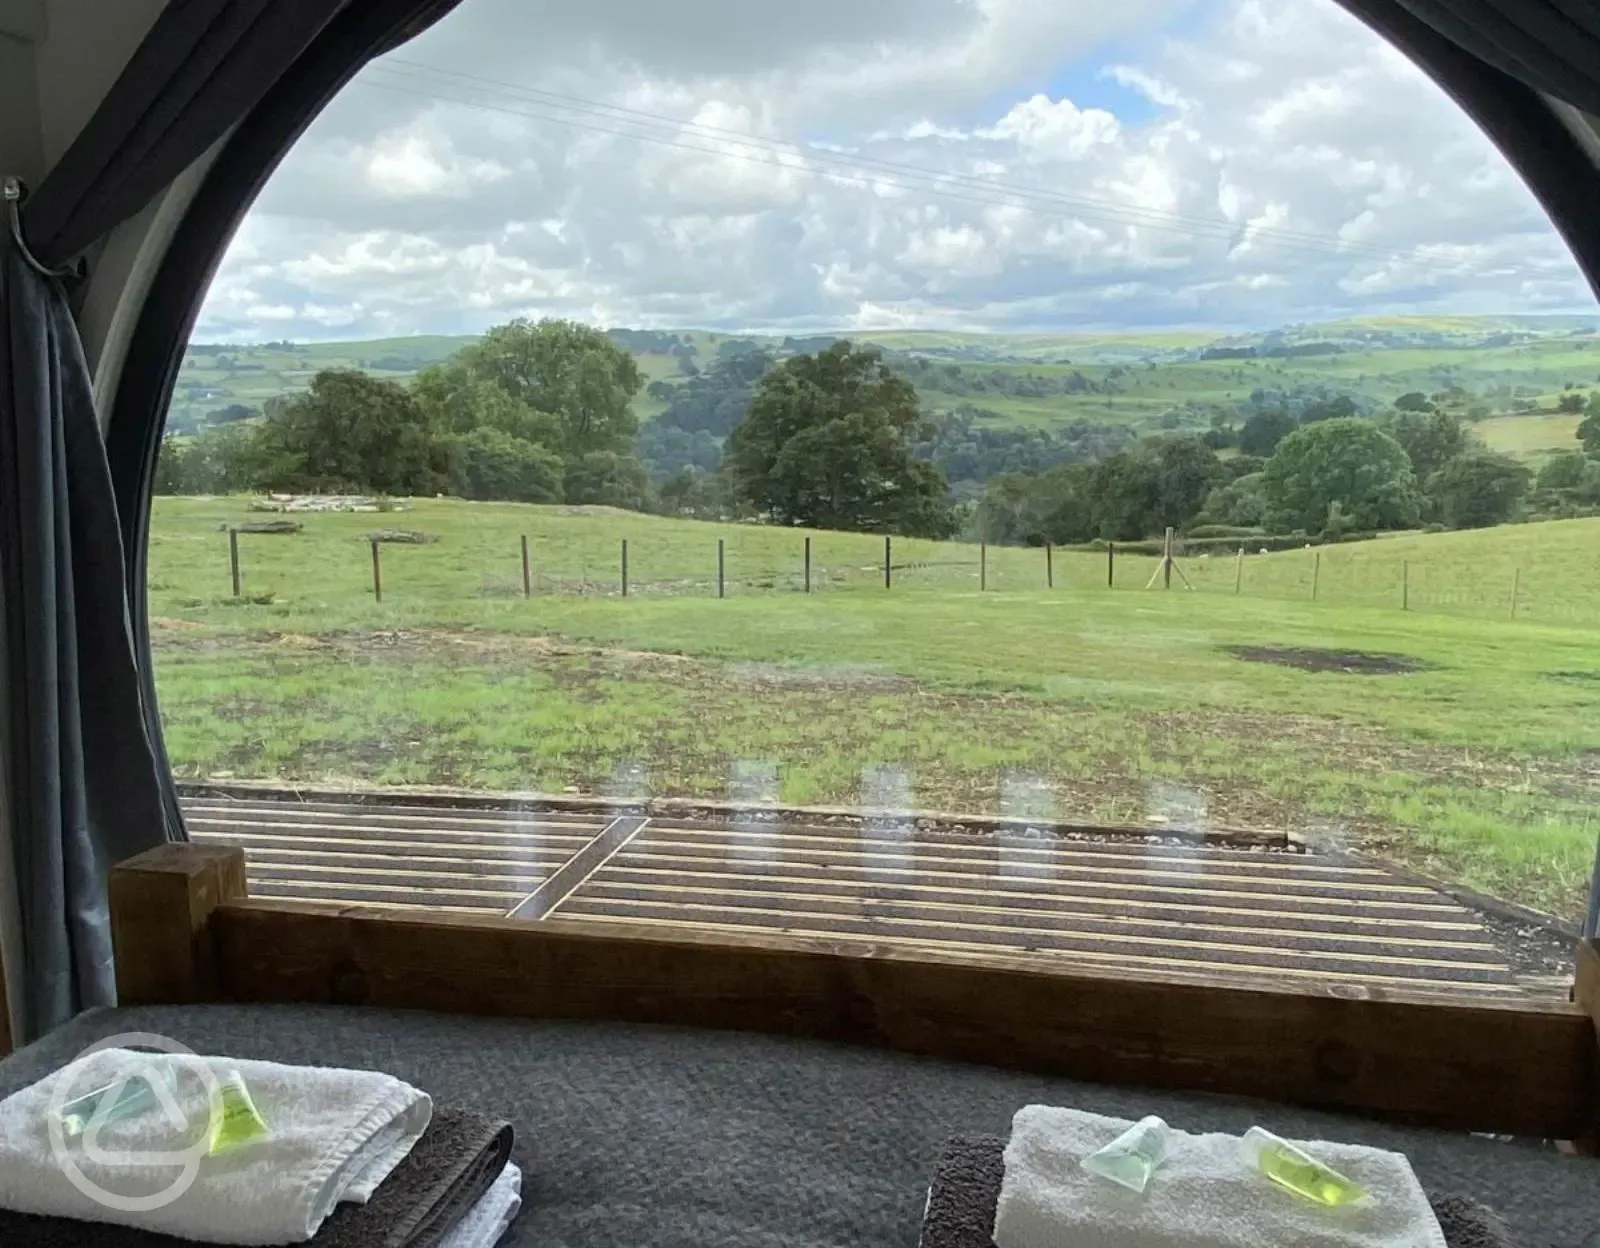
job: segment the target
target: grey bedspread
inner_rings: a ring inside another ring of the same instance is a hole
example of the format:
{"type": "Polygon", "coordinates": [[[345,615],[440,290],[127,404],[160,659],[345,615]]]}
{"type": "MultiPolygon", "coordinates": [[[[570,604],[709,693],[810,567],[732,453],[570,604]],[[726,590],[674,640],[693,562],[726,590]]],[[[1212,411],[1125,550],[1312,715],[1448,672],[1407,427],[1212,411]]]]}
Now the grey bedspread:
{"type": "Polygon", "coordinates": [[[200,1050],[287,1062],[380,1068],[414,1083],[445,1103],[507,1117],[517,1129],[516,1161],[525,1170],[525,1208],[511,1243],[518,1248],[577,1248],[592,1245],[677,1248],[914,1248],[930,1179],[949,1136],[1006,1133],[1013,1110],[1029,1101],[1068,1104],[1127,1118],[1156,1112],[1185,1129],[1242,1131],[1257,1120],[1288,1136],[1338,1138],[1405,1151],[1429,1190],[1465,1193],[1503,1214],[1525,1248],[1600,1248],[1600,1164],[1515,1144],[1222,1099],[1097,1086],[818,1043],[742,1034],[614,1025],[531,1023],[357,1009],[257,1006],[151,1007],[92,1012],[0,1064],[0,1097],[39,1077],[96,1039],[130,1029],[160,1032],[200,1050]]]}

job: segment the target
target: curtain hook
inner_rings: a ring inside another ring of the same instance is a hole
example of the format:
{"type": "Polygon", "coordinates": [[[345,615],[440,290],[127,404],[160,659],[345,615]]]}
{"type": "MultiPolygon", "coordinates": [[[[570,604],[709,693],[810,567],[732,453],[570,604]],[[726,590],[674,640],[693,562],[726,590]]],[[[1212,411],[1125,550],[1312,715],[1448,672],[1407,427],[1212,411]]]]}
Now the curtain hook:
{"type": "Polygon", "coordinates": [[[7,174],[0,185],[0,196],[5,202],[10,236],[24,262],[39,274],[48,279],[65,280],[82,275],[76,264],[57,269],[53,269],[39,261],[31,252],[26,243],[22,232],[20,207],[26,196],[26,187],[20,178],[7,174]]]}

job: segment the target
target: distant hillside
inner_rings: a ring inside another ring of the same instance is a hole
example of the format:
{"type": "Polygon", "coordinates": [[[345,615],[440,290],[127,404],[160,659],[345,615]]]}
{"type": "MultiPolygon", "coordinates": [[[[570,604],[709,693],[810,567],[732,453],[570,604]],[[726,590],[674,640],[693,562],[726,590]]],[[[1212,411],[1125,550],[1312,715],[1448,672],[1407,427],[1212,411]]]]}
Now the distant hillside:
{"type": "MultiPolygon", "coordinates": [[[[1600,386],[1600,317],[1547,317],[1372,318],[1315,325],[1292,325],[1261,333],[1222,335],[1183,330],[1128,333],[992,334],[919,331],[850,334],[880,346],[912,377],[930,413],[960,413],[980,425],[1058,430],[1081,423],[1126,428],[1133,432],[1208,427],[1211,419],[1252,401],[1272,403],[1276,395],[1349,394],[1367,411],[1409,391],[1460,391],[1461,406],[1518,420],[1495,441],[1533,455],[1561,444],[1554,422],[1538,424],[1539,436],[1521,436],[1564,388],[1600,386]]],[[[416,337],[353,342],[236,345],[192,344],[183,362],[171,409],[170,428],[181,433],[249,415],[268,399],[301,391],[319,369],[344,366],[403,381],[474,340],[467,337],[416,337]]],[[[759,346],[781,357],[826,346],[836,335],[737,335],[700,331],[612,330],[613,339],[634,353],[652,390],[635,400],[641,419],[665,410],[676,387],[714,366],[720,350],[759,346]]]]}

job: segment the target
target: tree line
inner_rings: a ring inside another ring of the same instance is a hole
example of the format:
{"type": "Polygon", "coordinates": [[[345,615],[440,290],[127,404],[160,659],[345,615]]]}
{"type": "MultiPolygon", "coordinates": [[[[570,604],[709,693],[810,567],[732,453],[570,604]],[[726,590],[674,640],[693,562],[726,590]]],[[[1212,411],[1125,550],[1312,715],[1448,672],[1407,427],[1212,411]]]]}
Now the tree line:
{"type": "Polygon", "coordinates": [[[649,478],[632,449],[637,422],[630,405],[643,380],[633,357],[595,329],[569,322],[517,320],[493,330],[446,362],[421,371],[408,387],[352,370],[324,370],[315,376],[307,394],[268,402],[259,420],[235,422],[190,438],[169,438],[157,466],[156,492],[203,493],[255,490],[456,496],[538,503],[598,503],[637,508],[648,500],[649,478]]]}
{"type": "MultiPolygon", "coordinates": [[[[429,367],[406,386],[353,370],[326,370],[315,375],[306,394],[269,402],[259,418],[168,440],[157,464],[156,493],[345,492],[408,496],[446,494],[477,500],[586,504],[929,537],[950,537],[960,526],[944,473],[914,449],[929,432],[912,386],[888,367],[880,353],[844,342],[738,374],[753,381],[712,473],[685,469],[655,484],[634,449],[639,426],[630,406],[643,381],[634,357],[598,330],[570,322],[518,320],[494,329],[445,363],[429,367]]],[[[724,363],[738,371],[737,351],[724,363]]]]}
{"type": "MultiPolygon", "coordinates": [[[[942,538],[964,529],[995,542],[1068,544],[1143,538],[1163,532],[1323,536],[1425,526],[1476,527],[1518,517],[1582,514],[1600,507],[1600,398],[1579,428],[1580,447],[1549,459],[1536,478],[1521,463],[1482,447],[1462,417],[1419,392],[1400,396],[1385,410],[1361,415],[1351,399],[1323,394],[1253,395],[1244,422],[1218,421],[1204,434],[1167,433],[1134,442],[1132,433],[1080,421],[1053,431],[990,427],[981,408],[929,416],[894,357],[844,340],[778,361],[754,343],[726,342],[711,367],[674,388],[665,412],[641,429],[631,406],[644,381],[633,356],[610,335],[573,322],[516,320],[401,385],[354,370],[324,370],[303,395],[270,401],[259,416],[169,440],[157,465],[157,493],[344,492],[601,505],[691,516],[942,538]],[[988,478],[976,504],[963,503],[963,486],[988,478]],[[665,472],[653,455],[669,451],[684,456],[665,472]]],[[[664,334],[648,343],[658,354],[676,353],[685,344],[664,334]]]]}
{"type": "Polygon", "coordinates": [[[1418,392],[1400,396],[1390,409],[1368,417],[1344,413],[1336,399],[1296,413],[1277,406],[1257,411],[1239,427],[1197,435],[1172,434],[1153,437],[1095,462],[1063,465],[1041,474],[1005,474],[990,482],[979,509],[978,528],[991,542],[1072,544],[1101,540],[1135,540],[1159,534],[1168,526],[1195,536],[1278,535],[1335,539],[1352,534],[1421,527],[1480,528],[1519,518],[1554,518],[1593,513],[1600,505],[1600,398],[1592,401],[1596,412],[1580,425],[1581,448],[1551,456],[1536,476],[1521,462],[1482,446],[1465,420],[1418,392]]]}

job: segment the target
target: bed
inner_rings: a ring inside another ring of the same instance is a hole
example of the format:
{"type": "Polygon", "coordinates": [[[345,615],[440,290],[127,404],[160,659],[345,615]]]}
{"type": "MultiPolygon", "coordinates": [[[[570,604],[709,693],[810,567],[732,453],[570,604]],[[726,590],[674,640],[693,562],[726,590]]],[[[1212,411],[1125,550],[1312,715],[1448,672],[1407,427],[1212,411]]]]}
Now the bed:
{"type": "Polygon", "coordinates": [[[1531,1246],[1600,1244],[1600,1168],[1547,1142],[1592,1140],[1595,1112],[1597,951],[1583,949],[1581,1003],[1522,1008],[1239,989],[1198,982],[1136,983],[1035,966],[832,949],[808,941],[724,942],[689,933],[595,933],[580,924],[464,920],[248,900],[238,850],[168,845],[116,870],[111,884],[122,1008],[91,1013],[0,1064],[0,1095],[40,1076],[100,1037],[132,1030],[160,1032],[195,1048],[285,1061],[379,1066],[451,1102],[505,1114],[515,1122],[530,1195],[515,1245],[914,1245],[927,1181],[949,1134],[1002,1133],[1017,1106],[1041,1099],[1129,1117],[1157,1111],[1182,1128],[1240,1131],[1259,1120],[1288,1135],[1329,1136],[1404,1150],[1431,1191],[1467,1194],[1498,1209],[1531,1246]]]}

